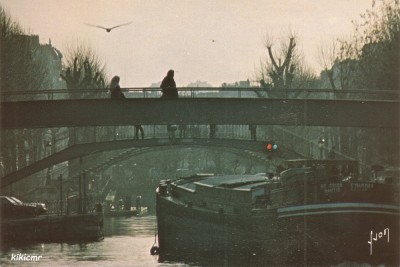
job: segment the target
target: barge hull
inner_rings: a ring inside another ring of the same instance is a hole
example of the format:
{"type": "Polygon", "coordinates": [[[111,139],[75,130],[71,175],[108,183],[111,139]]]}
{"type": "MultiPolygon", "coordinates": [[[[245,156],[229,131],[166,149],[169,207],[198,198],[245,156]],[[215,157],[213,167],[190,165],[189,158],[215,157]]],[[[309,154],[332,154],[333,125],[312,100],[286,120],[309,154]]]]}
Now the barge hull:
{"type": "Polygon", "coordinates": [[[181,252],[195,254],[250,255],[264,258],[263,262],[273,265],[289,264],[318,265],[335,264],[346,261],[363,262],[374,264],[399,264],[399,218],[398,213],[384,215],[366,212],[362,213],[353,212],[323,213],[316,215],[309,215],[284,216],[280,218],[277,210],[261,210],[252,213],[240,215],[218,213],[195,207],[188,207],[167,196],[157,196],[157,202],[158,236],[161,253],[174,253],[181,252]],[[372,230],[374,239],[376,234],[382,233],[386,229],[390,229],[390,241],[388,242],[382,238],[372,242],[372,255],[370,251],[371,246],[369,243],[372,230]]]}

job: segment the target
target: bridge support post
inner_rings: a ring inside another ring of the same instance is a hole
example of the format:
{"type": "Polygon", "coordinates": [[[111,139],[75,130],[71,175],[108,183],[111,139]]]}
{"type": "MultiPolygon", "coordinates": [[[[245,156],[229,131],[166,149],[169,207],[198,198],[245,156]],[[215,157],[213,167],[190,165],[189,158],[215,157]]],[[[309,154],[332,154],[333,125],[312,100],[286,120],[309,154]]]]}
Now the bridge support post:
{"type": "Polygon", "coordinates": [[[86,172],[84,172],[83,175],[83,214],[86,214],[87,212],[87,201],[86,184],[87,184],[86,181],[86,172]]]}
{"type": "Polygon", "coordinates": [[[60,187],[59,191],[60,189],[60,215],[63,215],[63,198],[62,183],[62,174],[60,174],[58,180],[59,178],[60,187]]]}
{"type": "Polygon", "coordinates": [[[80,157],[80,170],[78,186],[79,193],[78,194],[79,198],[78,203],[78,213],[81,214],[82,212],[82,157],[80,157]]]}

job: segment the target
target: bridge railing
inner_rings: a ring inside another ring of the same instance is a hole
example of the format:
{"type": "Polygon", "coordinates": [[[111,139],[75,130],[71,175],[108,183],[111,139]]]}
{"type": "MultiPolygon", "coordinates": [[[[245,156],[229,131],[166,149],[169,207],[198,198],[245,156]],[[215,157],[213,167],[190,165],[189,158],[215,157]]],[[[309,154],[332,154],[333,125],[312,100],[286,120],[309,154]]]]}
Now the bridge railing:
{"type": "MultiPolygon", "coordinates": [[[[337,100],[341,99],[356,100],[400,100],[400,92],[391,90],[366,90],[362,89],[342,90],[320,89],[268,89],[257,87],[179,87],[178,92],[179,98],[255,98],[290,99],[310,99],[337,100]]],[[[28,90],[0,91],[0,101],[25,101],[48,100],[85,99],[106,99],[110,98],[110,93],[109,89],[63,89],[39,90],[28,90]]],[[[127,98],[160,98],[162,94],[161,89],[152,87],[144,88],[121,88],[127,98]]]]}
{"type": "MultiPolygon", "coordinates": [[[[137,138],[136,133],[135,126],[110,126],[88,127],[64,128],[51,138],[46,138],[52,140],[49,148],[45,140],[40,146],[46,147],[41,154],[27,164],[32,164],[74,145],[80,144],[121,140],[142,139],[141,133],[137,138]]],[[[311,140],[286,128],[277,126],[257,126],[256,131],[256,141],[274,141],[280,146],[295,152],[304,157],[313,158],[326,158],[330,148],[329,144],[322,147],[318,144],[317,139],[311,140]]],[[[175,125],[173,133],[173,137],[177,139],[184,138],[218,138],[244,140],[252,140],[249,125],[216,125],[216,130],[214,136],[210,136],[210,125],[175,125]]],[[[170,138],[171,136],[167,129],[167,125],[142,125],[144,133],[144,139],[170,138]]],[[[50,168],[50,173],[52,177],[56,177],[67,174],[68,165],[63,163],[50,168]]],[[[354,159],[337,151],[337,157],[343,158],[354,159]]],[[[26,154],[31,154],[27,150],[26,154]]],[[[6,172],[5,175],[11,172],[6,172]]]]}
{"type": "MultiPolygon", "coordinates": [[[[168,125],[142,125],[144,139],[165,138],[213,138],[229,138],[250,140],[250,134],[247,125],[220,125],[216,126],[215,136],[210,136],[210,125],[171,125],[172,131],[168,132],[168,125]]],[[[112,126],[90,127],[69,128],[70,133],[68,139],[68,143],[61,144],[56,147],[60,148],[63,147],[65,148],[71,145],[76,144],[111,141],[134,139],[142,139],[141,131],[136,137],[136,129],[134,125],[129,126],[112,126]]]]}
{"type": "MultiPolygon", "coordinates": [[[[172,138],[218,138],[242,140],[275,141],[279,146],[284,147],[293,151],[304,157],[313,158],[324,158],[328,155],[330,147],[326,146],[321,148],[318,144],[316,140],[312,141],[285,128],[274,126],[256,126],[256,133],[255,138],[251,134],[249,125],[216,125],[215,133],[212,136],[211,129],[212,125],[173,125],[173,129],[172,133],[167,131],[168,125],[142,125],[144,134],[143,139],[172,138]]],[[[89,143],[138,139],[142,139],[141,131],[136,137],[137,132],[134,125],[128,126],[106,126],[88,127],[64,128],[51,138],[52,142],[48,148],[45,148],[44,153],[32,160],[29,161],[29,165],[52,155],[74,145],[89,143]]],[[[50,168],[52,177],[56,177],[66,172],[67,165],[60,164],[50,168]]],[[[339,155],[337,151],[337,156],[343,158],[349,158],[345,155],[339,155]]],[[[42,146],[48,145],[44,140],[42,146]]],[[[29,155],[29,150],[25,152],[29,155]]]]}
{"type": "MultiPolygon", "coordinates": [[[[44,159],[73,145],[88,143],[136,139],[135,126],[108,126],[65,128],[52,130],[48,129],[42,137],[35,142],[35,146],[28,147],[23,151],[27,155],[35,154],[35,157],[29,157],[27,164],[30,165],[44,159]],[[42,147],[39,154],[37,153],[38,147],[42,147]]],[[[248,125],[220,125],[216,126],[216,131],[214,136],[210,136],[210,125],[173,125],[173,129],[172,134],[168,132],[167,125],[142,125],[144,135],[144,139],[165,138],[173,137],[174,138],[228,138],[246,140],[251,140],[250,133],[248,129],[248,125]]],[[[52,176],[57,176],[65,171],[57,167],[51,168],[52,176]]],[[[10,170],[3,175],[6,175],[11,172],[16,171],[25,166],[21,166],[15,170],[10,170]]],[[[262,138],[262,132],[258,131],[258,138],[262,138]]],[[[140,131],[137,139],[142,139],[140,131]]]]}

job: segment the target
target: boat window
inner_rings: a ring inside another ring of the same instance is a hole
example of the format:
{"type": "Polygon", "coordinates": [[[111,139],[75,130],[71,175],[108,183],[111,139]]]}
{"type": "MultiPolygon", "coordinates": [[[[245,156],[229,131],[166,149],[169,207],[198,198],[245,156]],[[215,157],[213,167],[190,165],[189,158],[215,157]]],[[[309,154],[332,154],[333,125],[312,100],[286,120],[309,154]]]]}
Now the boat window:
{"type": "Polygon", "coordinates": [[[256,188],[255,190],[252,190],[252,197],[253,199],[258,196],[264,195],[266,190],[265,189],[264,187],[258,187],[260,188],[256,188]]]}

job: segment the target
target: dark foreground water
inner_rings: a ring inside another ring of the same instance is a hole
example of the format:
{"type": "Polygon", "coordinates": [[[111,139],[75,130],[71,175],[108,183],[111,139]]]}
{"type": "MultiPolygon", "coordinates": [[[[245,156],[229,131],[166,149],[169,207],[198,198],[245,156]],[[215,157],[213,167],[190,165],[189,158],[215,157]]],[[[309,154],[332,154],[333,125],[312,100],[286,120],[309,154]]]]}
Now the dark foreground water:
{"type": "MultiPolygon", "coordinates": [[[[97,242],[74,244],[59,243],[21,244],[2,248],[0,252],[0,266],[113,266],[219,266],[267,266],[269,265],[265,262],[250,258],[228,258],[223,255],[215,255],[214,257],[202,258],[197,255],[173,255],[166,258],[150,255],[150,250],[155,240],[156,219],[154,215],[144,217],[116,218],[106,218],[104,222],[104,232],[105,236],[104,240],[97,242]],[[24,256],[36,256],[41,258],[37,261],[23,261],[17,259],[20,254],[24,256]]],[[[347,262],[335,266],[371,266],[366,264],[347,262]]],[[[275,256],[279,257],[279,253],[275,256]]]]}

